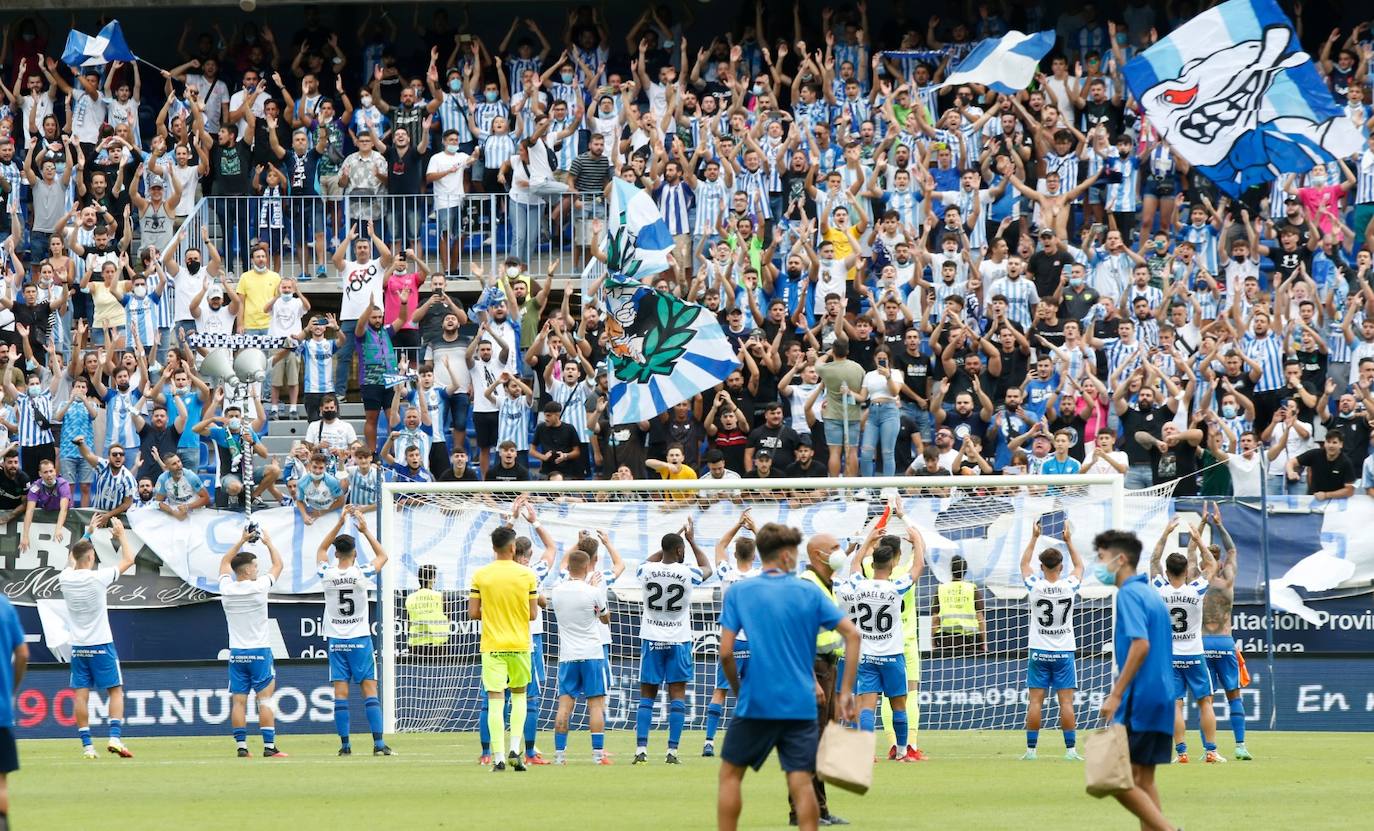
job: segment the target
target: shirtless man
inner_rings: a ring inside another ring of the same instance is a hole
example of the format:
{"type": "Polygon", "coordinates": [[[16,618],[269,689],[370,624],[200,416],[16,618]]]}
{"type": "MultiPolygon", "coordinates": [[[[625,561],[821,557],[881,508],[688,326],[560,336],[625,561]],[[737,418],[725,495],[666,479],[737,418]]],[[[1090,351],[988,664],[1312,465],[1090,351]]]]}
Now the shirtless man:
{"type": "Polygon", "coordinates": [[[1054,229],[1057,235],[1062,239],[1069,239],[1069,219],[1072,213],[1072,204],[1095,183],[1101,175],[1102,169],[1083,180],[1078,186],[1067,192],[1060,192],[1060,178],[1058,173],[1050,172],[1045,178],[1047,192],[1043,193],[1029,187],[1014,174],[1008,174],[1007,179],[1023,196],[1039,205],[1041,210],[1040,226],[1054,229]]]}
{"type": "Polygon", "coordinates": [[[1229,719],[1236,743],[1234,754],[1237,760],[1253,760],[1245,744],[1245,710],[1240,691],[1238,654],[1232,634],[1232,611],[1237,563],[1237,552],[1234,542],[1222,523],[1219,506],[1214,502],[1210,518],[1204,507],[1203,522],[1212,526],[1214,532],[1213,539],[1220,539],[1223,545],[1210,544],[1213,555],[1218,561],[1218,566],[1203,600],[1202,623],[1203,643],[1207,666],[1214,679],[1214,688],[1225,691],[1228,705],[1229,719]]]}

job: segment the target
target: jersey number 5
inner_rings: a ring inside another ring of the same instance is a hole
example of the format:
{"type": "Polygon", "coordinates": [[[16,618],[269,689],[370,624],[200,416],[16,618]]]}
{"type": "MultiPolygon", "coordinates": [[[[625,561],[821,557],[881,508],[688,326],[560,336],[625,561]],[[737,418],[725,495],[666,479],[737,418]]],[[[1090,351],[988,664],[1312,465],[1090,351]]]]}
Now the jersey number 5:
{"type": "Polygon", "coordinates": [[[338,591],[339,605],[339,613],[341,617],[352,617],[355,613],[355,604],[352,589],[346,589],[338,591]]]}
{"type": "Polygon", "coordinates": [[[683,610],[682,601],[686,592],[684,586],[677,584],[670,584],[666,586],[655,583],[648,583],[645,604],[651,611],[675,613],[683,610]]]}

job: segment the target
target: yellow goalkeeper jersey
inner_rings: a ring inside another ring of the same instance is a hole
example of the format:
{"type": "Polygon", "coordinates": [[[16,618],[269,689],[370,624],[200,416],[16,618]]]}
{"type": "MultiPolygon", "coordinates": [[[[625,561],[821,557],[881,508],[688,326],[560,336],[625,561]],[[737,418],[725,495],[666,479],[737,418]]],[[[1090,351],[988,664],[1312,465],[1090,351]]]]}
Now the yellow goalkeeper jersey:
{"type": "Polygon", "coordinates": [[[472,579],[470,596],[481,601],[481,627],[480,652],[531,652],[530,619],[530,601],[536,597],[538,579],[532,570],[511,560],[497,560],[477,570],[472,579]]]}

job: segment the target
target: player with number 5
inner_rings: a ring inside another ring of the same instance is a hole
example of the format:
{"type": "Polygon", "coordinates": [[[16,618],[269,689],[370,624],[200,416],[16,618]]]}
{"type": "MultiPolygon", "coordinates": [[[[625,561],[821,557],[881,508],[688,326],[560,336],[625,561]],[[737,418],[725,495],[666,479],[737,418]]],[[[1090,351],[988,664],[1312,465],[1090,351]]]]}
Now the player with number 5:
{"type": "Polygon", "coordinates": [[[1076,750],[1076,724],[1073,703],[1077,684],[1074,658],[1076,648],[1073,608],[1080,589],[1084,566],[1071,541],[1071,528],[1067,522],[1063,523],[1062,540],[1072,562],[1072,571],[1063,578],[1063,553],[1055,547],[1045,547],[1038,556],[1042,574],[1035,575],[1030,561],[1041,536],[1041,524],[1036,522],[1020,562],[1020,571],[1029,595],[1027,599],[1029,618],[1027,684],[1029,697],[1026,716],[1027,748],[1021,759],[1031,762],[1037,758],[1038,737],[1044,700],[1049,690],[1055,690],[1059,704],[1060,724],[1066,749],[1065,760],[1082,762],[1083,758],[1076,750]]]}
{"type": "Polygon", "coordinates": [[[707,557],[695,541],[690,519],[681,534],[671,533],[662,536],[661,548],[638,566],[637,575],[642,585],[644,606],[640,630],[642,645],[640,676],[641,687],[636,716],[636,754],[632,764],[646,764],[648,737],[659,687],[667,684],[669,700],[669,731],[666,764],[680,764],[677,752],[686,716],[686,688],[693,676],[691,605],[691,590],[702,583],[710,567],[707,557]],[[683,562],[686,544],[692,547],[696,560],[695,566],[683,562]]]}
{"type": "Polygon", "coordinates": [[[1154,550],[1150,565],[1152,584],[1168,608],[1172,630],[1173,662],[1176,708],[1174,738],[1178,764],[1188,763],[1184,715],[1185,696],[1191,691],[1198,708],[1206,764],[1226,762],[1225,758],[1216,752],[1216,722],[1212,702],[1211,676],[1205,662],[1201,632],[1203,599],[1216,569],[1216,561],[1201,541],[1202,528],[1194,528],[1189,539],[1180,541],[1187,546],[1188,554],[1172,553],[1165,558],[1162,573],[1160,563],[1164,548],[1179,522],[1178,516],[1170,521],[1154,550]],[[1201,570],[1193,552],[1200,552],[1201,570]]]}
{"type": "MultiPolygon", "coordinates": [[[[881,694],[890,700],[896,747],[906,748],[909,736],[907,697],[908,691],[903,631],[901,623],[902,598],[924,571],[926,546],[918,530],[908,525],[908,537],[912,546],[912,563],[909,573],[893,578],[892,573],[901,556],[901,538],[889,535],[876,540],[874,533],[855,556],[852,570],[854,575],[846,592],[851,612],[860,635],[861,644],[856,689],[860,728],[867,731],[875,730],[877,702],[881,694]],[[871,577],[863,577],[863,560],[871,548],[871,577]]],[[[908,761],[907,756],[897,756],[900,761],[908,761]]]]}
{"type": "Polygon", "coordinates": [[[389,557],[368,527],[363,512],[354,505],[340,510],[338,518],[317,549],[317,570],[325,595],[323,630],[328,646],[330,677],[334,690],[334,720],[341,743],[338,756],[351,756],[349,697],[350,684],[359,684],[365,699],[365,711],[373,741],[373,755],[390,756],[394,752],[384,743],[382,710],[378,694],[373,646],[369,622],[368,588],[389,557]],[[358,533],[365,537],[373,552],[372,562],[358,565],[356,537],[338,533],[350,518],[358,533]],[[335,563],[330,562],[330,548],[334,551],[335,563]]]}

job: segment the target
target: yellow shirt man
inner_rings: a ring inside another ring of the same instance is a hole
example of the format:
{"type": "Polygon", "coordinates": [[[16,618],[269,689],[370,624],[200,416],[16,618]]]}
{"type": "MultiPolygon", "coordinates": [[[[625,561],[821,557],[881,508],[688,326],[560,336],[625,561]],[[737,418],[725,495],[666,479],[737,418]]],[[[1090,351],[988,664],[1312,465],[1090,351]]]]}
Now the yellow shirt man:
{"type": "Polygon", "coordinates": [[[266,310],[267,303],[277,296],[281,279],[278,273],[269,269],[259,272],[254,268],[241,274],[236,290],[242,296],[245,332],[266,334],[270,324],[270,315],[266,310]]]}
{"type": "Polygon", "coordinates": [[[469,598],[468,618],[481,621],[480,649],[482,662],[482,684],[488,698],[487,724],[496,753],[493,770],[505,770],[505,762],[499,759],[506,728],[503,711],[503,701],[506,691],[510,690],[510,752],[514,757],[510,763],[516,770],[524,770],[520,755],[523,744],[523,727],[527,710],[526,688],[531,679],[531,638],[529,626],[537,611],[537,577],[531,569],[513,561],[515,532],[506,525],[492,531],[491,540],[496,560],[480,569],[473,575],[469,598]]]}

